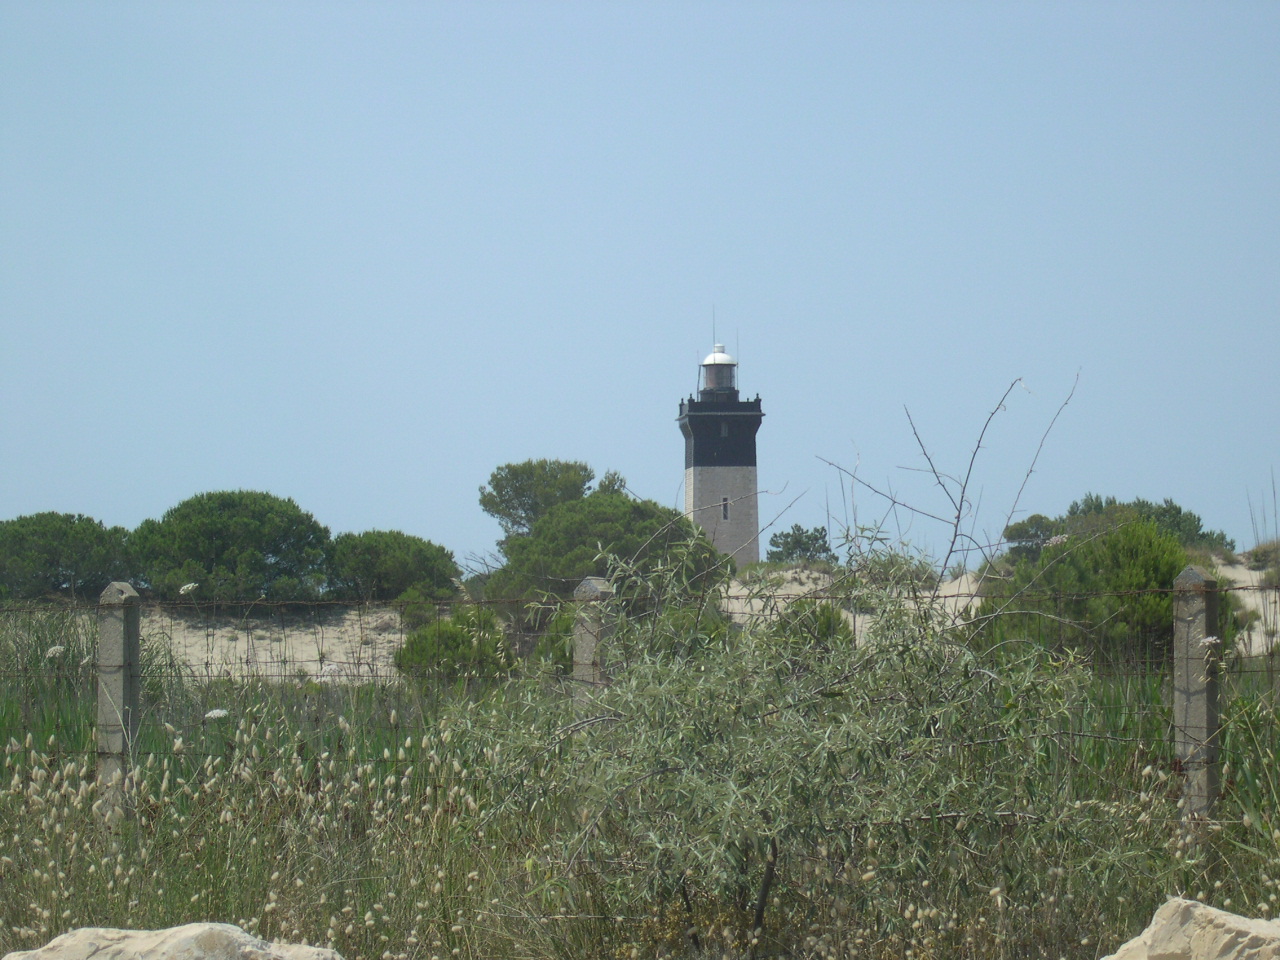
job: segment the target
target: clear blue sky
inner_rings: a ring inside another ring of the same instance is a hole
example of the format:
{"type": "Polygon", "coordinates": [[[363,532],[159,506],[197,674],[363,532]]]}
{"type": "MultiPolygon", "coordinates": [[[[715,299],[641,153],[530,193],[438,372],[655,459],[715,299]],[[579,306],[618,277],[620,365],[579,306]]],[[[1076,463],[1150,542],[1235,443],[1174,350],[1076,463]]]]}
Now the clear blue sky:
{"type": "MultiPolygon", "coordinates": [[[[500,530],[477,506],[477,490],[497,464],[536,457],[575,459],[622,472],[637,495],[679,504],[684,450],[674,418],[716,331],[741,361],[740,386],[765,400],[759,446],[762,516],[786,525],[873,520],[883,508],[866,490],[851,498],[831,460],[933,512],[946,505],[921,468],[905,407],[943,470],[961,472],[987,413],[1019,377],[975,468],[976,530],[998,535],[1048,422],[1080,378],[1023,492],[1019,512],[1059,513],[1085,492],[1175,500],[1250,547],[1250,497],[1270,508],[1280,390],[1280,5],[1275,3],[47,3],[0,1],[0,519],[50,509],[131,527],[200,491],[246,487],[293,498],[335,532],[395,528],[443,543],[462,558],[490,550],[500,530]]],[[[919,522],[906,535],[929,544],[938,534],[919,522]]]]}

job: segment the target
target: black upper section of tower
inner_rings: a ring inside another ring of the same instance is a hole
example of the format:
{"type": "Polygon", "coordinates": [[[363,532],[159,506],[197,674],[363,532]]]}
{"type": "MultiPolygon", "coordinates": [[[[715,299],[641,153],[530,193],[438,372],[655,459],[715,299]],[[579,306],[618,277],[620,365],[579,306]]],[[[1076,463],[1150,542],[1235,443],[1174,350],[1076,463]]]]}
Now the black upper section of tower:
{"type": "MultiPolygon", "coordinates": [[[[678,422],[686,439],[685,454],[685,468],[716,466],[736,467],[741,466],[756,466],[756,450],[755,437],[763,418],[760,398],[748,401],[728,400],[685,400],[680,403],[678,422]]],[[[708,391],[701,391],[704,398],[708,391]]]]}

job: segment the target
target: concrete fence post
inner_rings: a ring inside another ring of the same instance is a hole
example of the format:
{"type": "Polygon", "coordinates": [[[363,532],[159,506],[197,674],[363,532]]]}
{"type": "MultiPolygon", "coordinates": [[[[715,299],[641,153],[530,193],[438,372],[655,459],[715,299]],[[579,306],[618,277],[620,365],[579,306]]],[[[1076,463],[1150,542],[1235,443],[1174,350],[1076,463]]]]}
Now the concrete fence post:
{"type": "Polygon", "coordinates": [[[605,602],[613,597],[613,589],[607,580],[596,577],[588,577],[581,582],[574,592],[574,598],[578,605],[573,638],[573,681],[574,698],[581,699],[589,696],[593,689],[606,683],[608,679],[602,666],[602,646],[607,637],[607,628],[605,602]]]}
{"type": "Polygon", "coordinates": [[[1183,818],[1208,818],[1219,793],[1219,670],[1221,642],[1218,632],[1218,584],[1201,569],[1189,565],[1175,580],[1174,612],[1173,683],[1174,743],[1176,757],[1181,764],[1184,777],[1183,818]]]}
{"type": "Polygon", "coordinates": [[[140,709],[140,615],[138,594],[129,583],[113,582],[100,594],[98,611],[99,631],[97,657],[98,693],[96,738],[97,742],[97,779],[103,815],[110,819],[115,808],[125,811],[124,782],[130,767],[131,749],[136,738],[140,709]]]}

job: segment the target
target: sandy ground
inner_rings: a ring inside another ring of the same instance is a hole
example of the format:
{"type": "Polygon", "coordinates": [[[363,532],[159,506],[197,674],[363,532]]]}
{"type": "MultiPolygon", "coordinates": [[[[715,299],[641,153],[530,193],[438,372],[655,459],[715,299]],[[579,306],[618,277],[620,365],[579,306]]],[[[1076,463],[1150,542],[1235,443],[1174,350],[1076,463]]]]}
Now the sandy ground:
{"type": "MultiPolygon", "coordinates": [[[[834,579],[831,575],[812,570],[797,569],[769,575],[773,586],[768,591],[736,580],[732,585],[725,605],[726,613],[737,623],[744,624],[775,619],[793,602],[800,599],[823,599],[831,597],[834,579]]],[[[977,576],[967,575],[938,586],[938,599],[944,611],[954,619],[961,619],[971,603],[976,602],[977,576]]],[[[843,616],[853,629],[855,637],[863,637],[870,624],[870,615],[841,610],[843,616]]]]}
{"type": "Polygon", "coordinates": [[[1238,599],[1245,611],[1255,611],[1259,617],[1237,641],[1237,648],[1245,656],[1257,656],[1271,653],[1275,647],[1280,620],[1280,591],[1272,589],[1260,589],[1263,572],[1250,570],[1247,566],[1237,564],[1233,565],[1219,565],[1217,571],[1220,578],[1220,589],[1229,591],[1238,599]]]}
{"type": "Polygon", "coordinates": [[[265,616],[234,617],[207,612],[198,607],[179,609],[151,606],[143,609],[141,628],[142,636],[169,642],[175,657],[202,678],[256,676],[274,679],[370,679],[397,675],[391,658],[404,640],[398,611],[385,607],[317,607],[304,614],[272,613],[265,616]]]}
{"type": "Polygon", "coordinates": [[[830,593],[834,578],[829,574],[803,569],[796,569],[769,575],[769,590],[736,579],[731,583],[724,607],[725,613],[736,622],[745,624],[753,621],[773,619],[790,603],[803,598],[820,598],[830,593]]]}

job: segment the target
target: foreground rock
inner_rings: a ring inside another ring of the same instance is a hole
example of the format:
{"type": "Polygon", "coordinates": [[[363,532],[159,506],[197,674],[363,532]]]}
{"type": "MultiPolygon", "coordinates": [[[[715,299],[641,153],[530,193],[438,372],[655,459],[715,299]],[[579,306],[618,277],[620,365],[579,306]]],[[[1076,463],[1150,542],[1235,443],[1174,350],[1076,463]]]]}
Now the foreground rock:
{"type": "Polygon", "coordinates": [[[340,955],[330,949],[287,944],[272,944],[254,937],[232,924],[194,923],[157,931],[139,931],[99,928],[87,928],[71,931],[56,938],[42,948],[8,954],[3,960],[146,960],[342,960],[340,955]]]}
{"type": "Polygon", "coordinates": [[[1107,960],[1280,960],[1280,922],[1245,918],[1193,901],[1174,897],[1160,908],[1142,934],[1125,944],[1107,960]]]}

